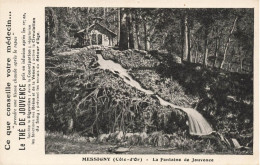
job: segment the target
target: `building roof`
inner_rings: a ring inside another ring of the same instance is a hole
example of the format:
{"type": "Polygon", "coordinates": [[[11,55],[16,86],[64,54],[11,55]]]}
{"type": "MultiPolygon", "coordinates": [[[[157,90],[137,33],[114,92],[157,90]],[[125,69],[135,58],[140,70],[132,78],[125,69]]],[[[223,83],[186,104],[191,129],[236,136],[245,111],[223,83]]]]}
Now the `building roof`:
{"type": "Polygon", "coordinates": [[[88,29],[86,28],[78,31],[77,33],[82,33],[90,30],[96,26],[99,26],[100,27],[109,33],[113,36],[115,37],[117,34],[112,31],[103,25],[99,23],[95,22],[97,23],[92,24],[88,29]]]}
{"type": "Polygon", "coordinates": [[[86,29],[81,29],[83,30],[80,30],[76,33],[81,33],[86,31],[86,29]]]}

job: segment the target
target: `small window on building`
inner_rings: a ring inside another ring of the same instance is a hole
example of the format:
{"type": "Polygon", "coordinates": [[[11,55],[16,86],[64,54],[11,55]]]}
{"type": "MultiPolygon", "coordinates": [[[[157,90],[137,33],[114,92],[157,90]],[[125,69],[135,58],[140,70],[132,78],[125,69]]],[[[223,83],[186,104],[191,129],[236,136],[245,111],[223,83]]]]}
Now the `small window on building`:
{"type": "Polygon", "coordinates": [[[102,45],[102,35],[100,34],[98,34],[98,45],[102,45]]]}
{"type": "Polygon", "coordinates": [[[96,38],[96,34],[92,34],[92,45],[96,45],[97,43],[96,38]]]}

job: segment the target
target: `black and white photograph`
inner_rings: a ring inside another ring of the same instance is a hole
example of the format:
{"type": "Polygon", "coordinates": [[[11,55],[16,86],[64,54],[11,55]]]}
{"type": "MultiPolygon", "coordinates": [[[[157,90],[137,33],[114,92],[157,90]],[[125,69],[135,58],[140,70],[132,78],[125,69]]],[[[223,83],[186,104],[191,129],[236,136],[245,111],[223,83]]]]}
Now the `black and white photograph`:
{"type": "Polygon", "coordinates": [[[45,7],[45,37],[45,67],[45,154],[130,154],[199,155],[253,155],[254,145],[254,95],[253,83],[254,79],[254,8],[144,8],[104,7],[45,7]]]}

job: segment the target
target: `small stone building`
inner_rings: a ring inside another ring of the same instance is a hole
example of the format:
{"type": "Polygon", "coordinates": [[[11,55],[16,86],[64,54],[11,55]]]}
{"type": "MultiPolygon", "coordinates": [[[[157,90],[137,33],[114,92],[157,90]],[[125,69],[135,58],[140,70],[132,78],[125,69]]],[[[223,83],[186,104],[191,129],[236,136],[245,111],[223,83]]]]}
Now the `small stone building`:
{"type": "Polygon", "coordinates": [[[114,46],[116,43],[116,33],[115,33],[98,22],[93,23],[88,29],[83,29],[77,32],[74,36],[77,38],[78,38],[78,46],[81,47],[92,45],[112,46],[114,46]]]}

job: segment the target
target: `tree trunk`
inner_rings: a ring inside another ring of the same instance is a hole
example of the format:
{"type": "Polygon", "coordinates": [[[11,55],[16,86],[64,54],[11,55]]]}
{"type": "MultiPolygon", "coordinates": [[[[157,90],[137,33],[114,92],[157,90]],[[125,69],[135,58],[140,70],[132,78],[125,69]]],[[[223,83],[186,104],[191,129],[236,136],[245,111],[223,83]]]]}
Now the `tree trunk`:
{"type": "Polygon", "coordinates": [[[133,40],[133,48],[136,49],[137,49],[138,45],[137,47],[138,44],[137,43],[136,28],[135,30],[136,22],[136,15],[134,14],[132,14],[132,22],[131,27],[132,25],[133,40]]]}
{"type": "Polygon", "coordinates": [[[135,24],[136,38],[137,48],[140,49],[141,49],[140,38],[139,34],[140,36],[139,31],[139,26],[137,22],[135,24]]]}
{"type": "Polygon", "coordinates": [[[128,48],[128,32],[127,25],[126,16],[127,16],[124,10],[123,12],[122,10],[121,14],[122,18],[121,16],[120,25],[120,34],[119,49],[122,50],[127,50],[128,48]]]}
{"type": "Polygon", "coordinates": [[[47,41],[48,44],[50,41],[50,16],[48,17],[47,26],[47,36],[46,37],[48,38],[44,39],[47,41]]]}
{"type": "Polygon", "coordinates": [[[228,65],[228,69],[226,70],[231,71],[232,71],[231,68],[232,70],[231,66],[231,62],[229,62],[228,65]]]}
{"type": "Polygon", "coordinates": [[[198,52],[196,48],[195,53],[195,58],[194,63],[197,63],[198,59],[197,61],[198,56],[198,52]]]}
{"type": "Polygon", "coordinates": [[[146,47],[146,51],[150,50],[150,35],[148,33],[147,35],[146,47]]]}
{"type": "Polygon", "coordinates": [[[68,122],[68,126],[67,133],[72,133],[74,129],[74,120],[72,118],[67,121],[68,122]]]}
{"type": "Polygon", "coordinates": [[[239,18],[237,17],[236,17],[233,23],[230,33],[228,37],[228,39],[225,45],[223,59],[220,66],[221,70],[223,68],[225,61],[226,63],[226,58],[228,47],[229,47],[230,39],[235,27],[237,19],[239,18]]]}
{"type": "Polygon", "coordinates": [[[207,62],[208,52],[208,42],[209,41],[205,40],[205,51],[203,63],[204,66],[207,66],[207,62]]]}
{"type": "Polygon", "coordinates": [[[192,60],[191,49],[191,40],[190,31],[190,27],[188,27],[188,62],[190,62],[191,64],[192,60]]]}
{"type": "Polygon", "coordinates": [[[242,56],[240,46],[239,44],[239,49],[238,53],[239,51],[240,63],[240,71],[242,74],[243,70],[243,62],[245,58],[245,56],[242,56]]]}
{"type": "Polygon", "coordinates": [[[214,58],[215,56],[213,63],[213,69],[216,65],[216,64],[218,56],[218,52],[219,42],[218,44],[219,40],[217,37],[215,43],[215,47],[214,58]]]}
{"type": "Polygon", "coordinates": [[[184,41],[185,43],[184,36],[185,26],[184,25],[184,21],[182,18],[181,23],[181,58],[183,62],[185,57],[184,56],[184,44],[185,46],[184,41]]]}
{"type": "Polygon", "coordinates": [[[131,12],[129,12],[128,19],[128,24],[129,38],[129,47],[130,49],[134,49],[134,42],[133,27],[133,20],[131,12]]]}
{"type": "Polygon", "coordinates": [[[197,63],[198,59],[197,61],[198,55],[198,46],[196,42],[195,51],[195,56],[194,63],[197,63]]]}
{"type": "Polygon", "coordinates": [[[240,61],[240,70],[242,74],[243,71],[243,64],[244,58],[241,58],[240,61]]]}
{"type": "Polygon", "coordinates": [[[216,33],[217,37],[215,39],[215,45],[214,58],[215,56],[213,64],[213,69],[216,65],[217,59],[218,58],[219,44],[218,27],[216,30],[217,35],[216,33]]]}
{"type": "Polygon", "coordinates": [[[190,52],[191,48],[191,44],[189,43],[191,43],[190,39],[191,41],[190,32],[190,27],[188,15],[186,15],[185,18],[185,34],[186,32],[185,36],[186,42],[185,41],[186,45],[186,51],[187,61],[189,62],[193,61],[191,59],[191,54],[190,52]]]}
{"type": "Polygon", "coordinates": [[[206,66],[207,66],[208,51],[208,27],[205,27],[204,41],[204,45],[205,49],[204,54],[203,65],[206,66]]]}
{"type": "Polygon", "coordinates": [[[139,17],[137,11],[136,12],[137,8],[135,11],[135,29],[136,39],[136,43],[137,49],[141,49],[140,41],[139,30],[139,17]]]}
{"type": "Polygon", "coordinates": [[[106,18],[106,8],[104,6],[103,11],[103,17],[106,18]]]}
{"type": "Polygon", "coordinates": [[[189,56],[189,36],[188,23],[188,19],[187,14],[185,14],[184,21],[184,53],[183,60],[188,61],[189,59],[187,58],[191,58],[189,56]]]}
{"type": "Polygon", "coordinates": [[[120,37],[120,24],[121,20],[120,22],[121,19],[120,14],[120,10],[122,9],[118,8],[118,14],[117,12],[118,16],[118,23],[117,21],[118,25],[117,40],[117,44],[119,45],[120,37]]]}
{"type": "Polygon", "coordinates": [[[144,24],[143,22],[144,30],[144,42],[145,50],[147,50],[147,29],[146,24],[146,20],[144,17],[144,24]]]}

